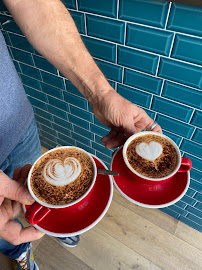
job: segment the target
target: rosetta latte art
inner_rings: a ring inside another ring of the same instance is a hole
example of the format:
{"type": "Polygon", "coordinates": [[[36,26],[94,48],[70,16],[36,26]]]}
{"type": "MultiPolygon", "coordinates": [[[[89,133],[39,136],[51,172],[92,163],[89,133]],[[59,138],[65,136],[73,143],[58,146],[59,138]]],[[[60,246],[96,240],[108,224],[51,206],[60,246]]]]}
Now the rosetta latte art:
{"type": "Polygon", "coordinates": [[[79,161],[75,158],[73,157],[69,157],[64,160],[64,164],[61,160],[57,159],[53,159],[48,161],[44,168],[43,175],[45,180],[49,183],[53,185],[59,186],[63,186],[68,184],[72,182],[77,179],[81,171],[81,165],[79,161]]]}

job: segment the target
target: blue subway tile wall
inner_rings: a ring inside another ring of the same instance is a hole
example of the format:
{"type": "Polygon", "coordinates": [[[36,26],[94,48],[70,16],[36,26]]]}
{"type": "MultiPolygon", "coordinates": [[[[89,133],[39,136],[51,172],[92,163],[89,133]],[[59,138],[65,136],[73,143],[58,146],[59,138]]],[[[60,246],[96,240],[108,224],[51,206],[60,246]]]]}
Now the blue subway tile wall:
{"type": "MultiPolygon", "coordinates": [[[[193,168],[190,173],[191,179],[190,186],[185,196],[177,203],[169,207],[162,209],[162,211],[202,232],[202,119],[202,8],[157,0],[97,0],[61,0],[70,12],[86,46],[94,58],[97,64],[116,91],[129,100],[144,109],[155,120],[161,125],[164,133],[175,141],[180,148],[182,155],[191,159],[193,168]]],[[[91,107],[79,91],[30,45],[0,0],[0,28],[4,36],[15,66],[23,83],[26,92],[30,101],[33,106],[42,145],[47,148],[54,148],[57,144],[66,145],[74,145],[82,148],[102,159],[109,167],[113,150],[105,149],[100,139],[107,134],[110,129],[103,125],[94,117],[91,107]]]]}

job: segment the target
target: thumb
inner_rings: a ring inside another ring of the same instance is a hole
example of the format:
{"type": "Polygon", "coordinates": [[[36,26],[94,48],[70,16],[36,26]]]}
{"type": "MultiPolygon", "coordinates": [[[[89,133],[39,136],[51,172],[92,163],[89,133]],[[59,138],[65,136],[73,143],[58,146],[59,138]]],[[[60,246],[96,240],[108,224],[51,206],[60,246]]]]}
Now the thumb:
{"type": "Polygon", "coordinates": [[[17,201],[23,204],[31,204],[35,201],[34,200],[30,194],[26,186],[15,181],[10,178],[5,174],[4,175],[3,171],[0,171],[0,196],[2,196],[9,199],[17,201]]]}

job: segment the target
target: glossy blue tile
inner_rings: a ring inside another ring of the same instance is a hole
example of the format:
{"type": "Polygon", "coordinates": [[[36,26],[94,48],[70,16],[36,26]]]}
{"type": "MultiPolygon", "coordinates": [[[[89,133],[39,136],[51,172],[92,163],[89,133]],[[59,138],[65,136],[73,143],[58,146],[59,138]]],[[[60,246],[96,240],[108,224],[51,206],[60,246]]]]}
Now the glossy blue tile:
{"type": "Polygon", "coordinates": [[[202,226],[201,226],[198,224],[185,217],[181,216],[180,218],[180,222],[181,221],[190,226],[201,232],[202,232],[202,226]]]}
{"type": "Polygon", "coordinates": [[[173,211],[169,208],[161,208],[161,212],[162,211],[171,216],[177,219],[179,216],[179,214],[173,211]]]}
{"type": "Polygon", "coordinates": [[[82,36],[82,38],[87,48],[93,57],[95,57],[112,62],[115,62],[116,58],[116,45],[114,44],[87,37],[82,36]]]}
{"type": "Polygon", "coordinates": [[[167,208],[181,215],[183,215],[187,213],[187,211],[186,211],[183,209],[182,209],[179,207],[175,205],[172,205],[167,208]]]}
{"type": "Polygon", "coordinates": [[[95,60],[95,61],[101,70],[108,79],[114,80],[120,82],[122,81],[122,72],[123,68],[119,66],[118,66],[108,63],[99,60],[95,60]]]}
{"type": "Polygon", "coordinates": [[[17,35],[10,33],[9,32],[9,36],[13,46],[14,47],[18,48],[16,49],[21,49],[28,52],[33,53],[34,53],[34,50],[30,43],[29,43],[25,37],[17,35]]]}
{"type": "Polygon", "coordinates": [[[103,137],[104,135],[105,137],[108,133],[109,132],[105,129],[99,126],[92,124],[90,124],[90,130],[94,133],[103,137]]]}
{"type": "Polygon", "coordinates": [[[125,23],[121,21],[110,19],[100,17],[98,16],[88,15],[86,16],[87,22],[87,29],[88,35],[111,41],[122,44],[124,43],[125,23]]]}
{"type": "Polygon", "coordinates": [[[202,89],[202,67],[193,66],[193,65],[173,60],[174,59],[161,58],[160,65],[158,73],[158,76],[187,85],[202,89]]]}
{"type": "Polygon", "coordinates": [[[29,77],[22,74],[21,73],[21,78],[24,85],[31,87],[38,90],[41,90],[40,82],[39,81],[29,77]]]}
{"type": "Polygon", "coordinates": [[[201,193],[202,191],[202,187],[201,183],[196,181],[192,179],[191,178],[190,186],[192,189],[201,193]]]}
{"type": "Polygon", "coordinates": [[[43,92],[47,94],[62,100],[63,98],[62,92],[61,90],[50,85],[46,84],[42,82],[39,84],[41,84],[41,88],[43,92]]]}
{"type": "Polygon", "coordinates": [[[168,100],[164,99],[163,98],[154,96],[151,108],[156,111],[173,117],[186,122],[189,122],[191,116],[193,112],[193,109],[190,108],[168,100]]]}
{"type": "Polygon", "coordinates": [[[92,143],[93,150],[94,148],[97,152],[98,151],[103,154],[109,156],[111,155],[111,150],[105,148],[104,145],[101,145],[97,143],[93,142],[92,143]]]}
{"type": "Polygon", "coordinates": [[[49,150],[55,147],[56,146],[55,142],[53,142],[44,138],[41,136],[40,135],[40,139],[41,145],[49,150]]]}
{"type": "Polygon", "coordinates": [[[94,138],[94,134],[93,133],[89,131],[79,127],[75,125],[74,126],[73,128],[76,133],[81,135],[82,136],[91,140],[95,139],[94,138]]]}
{"type": "Polygon", "coordinates": [[[35,64],[36,67],[43,70],[57,75],[57,71],[55,67],[48,62],[47,60],[42,57],[36,56],[38,55],[33,55],[33,57],[35,64]]]}
{"type": "Polygon", "coordinates": [[[95,150],[94,149],[83,144],[77,141],[76,144],[76,146],[81,148],[88,152],[89,153],[93,154],[94,156],[95,154],[95,150]]]}
{"type": "Polygon", "coordinates": [[[192,167],[197,169],[200,170],[201,170],[202,166],[202,160],[199,159],[193,156],[186,153],[185,152],[184,156],[190,158],[192,162],[192,167]]]}
{"type": "Polygon", "coordinates": [[[42,110],[38,108],[34,107],[34,110],[35,114],[36,114],[42,117],[47,119],[48,120],[53,121],[53,118],[51,114],[46,111],[42,110]]]}
{"type": "Polygon", "coordinates": [[[68,113],[68,117],[70,122],[83,128],[89,130],[89,123],[86,121],[73,115],[69,114],[68,113]]]}
{"type": "Polygon", "coordinates": [[[67,103],[64,102],[53,97],[49,96],[47,96],[49,104],[53,106],[58,108],[58,109],[66,111],[64,112],[69,112],[69,106],[68,108],[67,103]]]}
{"type": "Polygon", "coordinates": [[[21,70],[23,74],[38,80],[40,81],[41,80],[41,76],[39,70],[33,67],[26,65],[22,63],[20,63],[21,70]]]}
{"type": "Polygon", "coordinates": [[[49,127],[52,127],[51,122],[48,120],[38,115],[35,115],[35,120],[41,124],[45,125],[49,127]]]}
{"type": "Polygon", "coordinates": [[[27,87],[24,87],[26,94],[43,102],[47,103],[48,99],[47,101],[47,96],[43,93],[39,91],[32,88],[25,86],[27,87]]]}
{"type": "Polygon", "coordinates": [[[60,133],[58,133],[58,136],[57,143],[61,145],[66,146],[76,145],[75,139],[74,141],[71,137],[69,137],[60,133]]]}
{"type": "Polygon", "coordinates": [[[161,30],[155,29],[148,27],[131,24],[127,24],[127,30],[126,45],[141,49],[168,56],[169,54],[173,38],[173,33],[161,30]]]}
{"type": "Polygon", "coordinates": [[[177,201],[179,202],[175,203],[175,205],[183,209],[185,209],[186,205],[187,204],[181,201],[177,201]]]}
{"type": "Polygon", "coordinates": [[[202,9],[199,7],[190,6],[186,5],[176,4],[173,3],[171,9],[167,27],[167,29],[172,30],[179,32],[182,32],[194,35],[202,36],[202,27],[201,29],[202,21],[202,9]]]}
{"type": "Polygon", "coordinates": [[[186,193],[186,195],[190,196],[191,197],[195,196],[193,195],[196,194],[196,191],[194,190],[189,187],[186,193]]]}
{"type": "Polygon", "coordinates": [[[134,103],[138,105],[145,106],[143,107],[149,108],[150,103],[151,99],[151,95],[144,92],[139,91],[141,90],[136,90],[132,88],[127,87],[122,85],[118,85],[117,92],[125,98],[134,103]]]}
{"type": "Polygon", "coordinates": [[[163,28],[165,25],[168,9],[169,3],[167,2],[152,0],[120,0],[119,17],[121,19],[135,22],[143,24],[150,25],[163,28]]]}
{"type": "Polygon", "coordinates": [[[155,74],[156,72],[158,61],[158,56],[143,52],[137,50],[124,47],[118,46],[118,64],[129,67],[135,69],[152,74],[155,74]]]}
{"type": "MultiPolygon", "coordinates": [[[[150,110],[144,109],[146,108],[143,108],[145,111],[150,117],[150,118],[154,119],[155,117],[155,115],[156,113],[150,110]]],[[[141,106],[140,105],[140,107],[141,107],[141,106]]]]}
{"type": "Polygon", "coordinates": [[[47,109],[47,105],[43,102],[30,96],[28,96],[29,99],[32,105],[42,109],[46,111],[47,109]]]}
{"type": "Polygon", "coordinates": [[[4,24],[3,26],[2,24],[3,30],[15,33],[22,35],[23,35],[23,34],[19,27],[18,26],[11,17],[4,16],[0,15],[0,18],[1,16],[3,21],[2,22],[8,21],[9,19],[9,23],[4,24]]]}
{"type": "Polygon", "coordinates": [[[190,174],[191,178],[198,181],[202,183],[202,173],[200,171],[196,170],[193,168],[192,168],[190,172],[190,174]]]}
{"type": "Polygon", "coordinates": [[[194,126],[201,127],[202,129],[202,112],[196,110],[194,113],[193,117],[191,121],[191,124],[196,125],[194,126]]]}
{"type": "Polygon", "coordinates": [[[177,34],[176,35],[174,45],[172,52],[171,57],[182,60],[197,64],[202,65],[202,52],[201,54],[202,48],[202,40],[198,38],[188,36],[177,34]]]}
{"type": "Polygon", "coordinates": [[[200,158],[202,158],[202,150],[201,152],[202,147],[201,145],[190,141],[186,139],[184,139],[181,145],[180,149],[185,151],[189,153],[199,157],[200,158]]]}
{"type": "Polygon", "coordinates": [[[10,41],[9,34],[7,32],[3,31],[2,32],[2,33],[6,42],[7,45],[12,46],[11,39],[10,41]]]}
{"type": "Polygon", "coordinates": [[[169,137],[170,138],[179,146],[180,143],[182,138],[167,131],[163,130],[163,134],[169,137]]]}
{"type": "Polygon", "coordinates": [[[11,51],[15,60],[19,61],[26,64],[33,66],[34,64],[32,58],[31,53],[29,53],[13,48],[11,48],[11,51]]]}
{"type": "MultiPolygon", "coordinates": [[[[72,125],[71,123],[67,121],[57,117],[54,115],[53,118],[54,122],[59,125],[63,127],[64,128],[68,129],[69,130],[73,130],[72,125]]],[[[65,119],[67,119],[66,117],[65,119]]]]}
{"type": "Polygon", "coordinates": [[[111,129],[109,128],[100,122],[95,116],[94,114],[94,124],[98,126],[107,130],[108,131],[111,129]]]}
{"type": "Polygon", "coordinates": [[[202,219],[196,216],[189,213],[188,214],[186,217],[187,218],[200,225],[201,227],[202,225],[202,219]]]}
{"type": "Polygon", "coordinates": [[[181,201],[185,202],[185,203],[190,205],[193,206],[196,202],[196,200],[186,195],[184,195],[181,200],[181,201]]]}
{"type": "Polygon", "coordinates": [[[77,95],[81,97],[83,97],[83,96],[79,91],[70,81],[66,80],[65,81],[66,87],[66,91],[75,95],[77,95]]]}
{"type": "Polygon", "coordinates": [[[87,109],[87,101],[86,99],[75,96],[72,95],[66,92],[64,92],[64,100],[69,103],[77,106],[83,109],[87,109]]]}
{"type": "Polygon", "coordinates": [[[117,16],[117,0],[104,0],[100,1],[88,0],[78,0],[78,6],[79,10],[103,15],[116,18],[117,16]]]}
{"type": "Polygon", "coordinates": [[[187,206],[186,210],[191,213],[195,215],[196,216],[201,218],[201,226],[202,224],[202,211],[200,211],[197,209],[191,206],[187,206]]]}
{"type": "Polygon", "coordinates": [[[147,91],[151,93],[160,94],[162,84],[162,80],[158,78],[152,77],[138,72],[126,69],[124,71],[124,84],[132,86],[136,88],[141,89],[147,91]]]}
{"type": "Polygon", "coordinates": [[[2,12],[8,12],[8,10],[2,1],[0,1],[0,12],[4,13],[2,12]]]}
{"type": "Polygon", "coordinates": [[[56,145],[57,142],[57,138],[53,135],[49,134],[51,133],[44,132],[46,131],[41,130],[41,135],[43,138],[47,138],[53,142],[55,142],[56,145]]]}
{"type": "Polygon", "coordinates": [[[63,79],[59,77],[55,76],[52,75],[43,71],[41,71],[41,74],[43,81],[44,82],[53,86],[57,87],[61,89],[65,89],[65,87],[63,79]]]}
{"type": "Polygon", "coordinates": [[[63,4],[68,8],[76,9],[76,0],[62,0],[63,4]]]}
{"type": "Polygon", "coordinates": [[[162,96],[181,102],[181,103],[189,105],[197,108],[202,109],[202,95],[201,91],[194,90],[190,88],[186,87],[176,84],[167,81],[166,80],[163,88],[162,95],[162,96]]]}
{"type": "Polygon", "coordinates": [[[194,198],[199,201],[202,202],[202,194],[198,193],[194,195],[194,198]]]}
{"type": "Polygon", "coordinates": [[[84,13],[79,12],[75,11],[69,11],[75,23],[80,34],[86,34],[85,28],[84,13]]]}
{"type": "Polygon", "coordinates": [[[52,114],[64,119],[67,119],[67,113],[66,112],[59,109],[53,106],[49,105],[47,105],[48,111],[52,114]]]}
{"type": "Polygon", "coordinates": [[[72,114],[81,118],[89,122],[92,122],[93,120],[93,118],[92,113],[90,113],[77,107],[70,105],[70,110],[71,114],[72,114]]]}
{"type": "Polygon", "coordinates": [[[57,136],[57,132],[53,129],[42,124],[41,125],[41,129],[46,132],[49,133],[49,134],[54,136],[55,138],[57,136]]]}
{"type": "Polygon", "coordinates": [[[202,130],[198,129],[197,128],[192,138],[192,141],[198,142],[198,143],[202,144],[202,130]]]}
{"type": "Polygon", "coordinates": [[[18,73],[21,73],[21,71],[19,63],[17,61],[13,60],[13,62],[18,73]]]}
{"type": "Polygon", "coordinates": [[[193,133],[194,129],[194,127],[181,122],[174,119],[172,119],[168,117],[158,114],[156,118],[157,123],[164,129],[166,130],[174,133],[187,138],[190,138],[193,133]]]}
{"type": "Polygon", "coordinates": [[[79,135],[79,134],[72,132],[72,138],[77,141],[84,144],[84,145],[91,146],[91,142],[90,139],[88,139],[84,137],[79,135]]]}
{"type": "Polygon", "coordinates": [[[101,160],[109,169],[109,165],[111,161],[111,157],[106,156],[106,155],[101,153],[97,151],[96,150],[96,155],[100,160],[101,158],[101,160]]]}

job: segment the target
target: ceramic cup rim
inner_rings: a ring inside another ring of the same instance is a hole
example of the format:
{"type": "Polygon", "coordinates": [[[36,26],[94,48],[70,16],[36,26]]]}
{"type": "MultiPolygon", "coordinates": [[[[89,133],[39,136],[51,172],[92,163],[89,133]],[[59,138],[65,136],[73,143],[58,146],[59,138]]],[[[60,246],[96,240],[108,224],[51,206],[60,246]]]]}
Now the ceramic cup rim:
{"type": "Polygon", "coordinates": [[[181,163],[181,154],[179,149],[175,142],[172,139],[165,135],[157,132],[149,131],[144,131],[134,134],[128,138],[124,144],[122,152],[123,157],[125,164],[130,171],[139,177],[144,179],[146,180],[155,181],[159,181],[166,180],[170,178],[176,174],[180,167],[181,163]],[[153,178],[142,175],[135,171],[129,163],[127,158],[126,153],[128,146],[132,140],[133,141],[136,138],[140,136],[147,135],[145,134],[149,134],[156,135],[163,138],[167,139],[174,147],[176,150],[178,157],[178,163],[174,171],[170,174],[164,177],[158,178],[153,178]]]}
{"type": "Polygon", "coordinates": [[[97,169],[96,164],[93,158],[90,153],[89,153],[83,149],[75,146],[62,146],[60,147],[56,147],[48,151],[43,154],[35,161],[30,170],[28,175],[27,182],[28,189],[31,195],[34,199],[37,202],[41,205],[45,207],[57,209],[61,208],[65,208],[73,205],[77,203],[87,196],[94,186],[97,175],[97,169]],[[32,190],[30,181],[31,177],[31,175],[36,164],[41,158],[50,153],[54,151],[56,151],[60,149],[66,149],[68,148],[72,148],[77,149],[83,152],[88,155],[91,160],[93,165],[94,173],[93,180],[90,186],[86,192],[80,197],[76,200],[67,204],[59,205],[55,205],[49,204],[40,200],[34,193],[32,190]]]}

